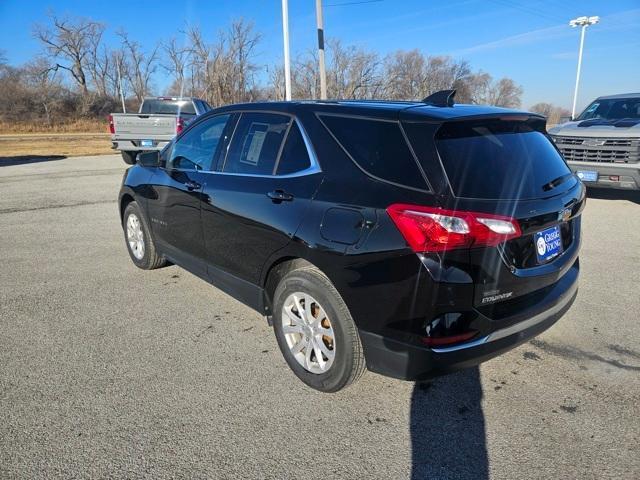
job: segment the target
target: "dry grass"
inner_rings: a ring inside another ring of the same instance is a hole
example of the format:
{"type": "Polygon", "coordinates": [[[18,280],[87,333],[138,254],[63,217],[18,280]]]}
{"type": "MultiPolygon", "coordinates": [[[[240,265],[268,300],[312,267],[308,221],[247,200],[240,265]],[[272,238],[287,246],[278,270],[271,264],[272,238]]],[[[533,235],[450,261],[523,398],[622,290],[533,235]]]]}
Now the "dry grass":
{"type": "Polygon", "coordinates": [[[38,122],[18,123],[12,122],[0,121],[0,135],[7,134],[42,133],[103,133],[108,132],[108,124],[106,119],[81,119],[59,123],[55,123],[50,126],[44,123],[38,122]]]}
{"type": "Polygon", "coordinates": [[[7,135],[0,136],[0,158],[28,156],[55,156],[60,155],[71,156],[110,154],[117,153],[112,149],[109,134],[62,134],[58,133],[50,135],[40,133],[40,134],[29,134],[7,135]]]}

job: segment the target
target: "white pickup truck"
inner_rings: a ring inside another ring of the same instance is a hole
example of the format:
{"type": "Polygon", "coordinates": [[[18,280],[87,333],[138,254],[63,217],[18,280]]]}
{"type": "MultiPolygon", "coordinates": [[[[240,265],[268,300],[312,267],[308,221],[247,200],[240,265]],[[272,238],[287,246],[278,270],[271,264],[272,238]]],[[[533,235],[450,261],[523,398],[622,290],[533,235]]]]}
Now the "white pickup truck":
{"type": "Polygon", "coordinates": [[[200,99],[189,97],[150,97],[143,100],[138,113],[129,114],[125,113],[113,113],[109,115],[109,125],[113,150],[120,150],[124,161],[131,165],[135,164],[137,154],[144,151],[160,150],[187,126],[189,122],[198,116],[212,109],[208,103],[200,99]]]}

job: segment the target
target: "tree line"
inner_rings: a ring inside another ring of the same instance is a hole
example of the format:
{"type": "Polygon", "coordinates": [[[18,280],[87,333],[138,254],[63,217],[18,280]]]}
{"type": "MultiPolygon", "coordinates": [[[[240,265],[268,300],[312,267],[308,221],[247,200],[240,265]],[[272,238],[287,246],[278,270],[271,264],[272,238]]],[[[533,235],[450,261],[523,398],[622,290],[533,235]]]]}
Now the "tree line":
{"type": "MultiPolygon", "coordinates": [[[[33,25],[33,35],[41,47],[40,54],[22,66],[10,66],[0,51],[0,89],[3,93],[0,115],[2,120],[40,122],[50,125],[70,118],[103,116],[112,111],[122,111],[121,92],[126,99],[127,109],[135,109],[145,96],[157,94],[196,96],[216,106],[232,103],[284,99],[284,71],[282,65],[265,65],[258,60],[258,48],[263,38],[250,21],[238,18],[209,41],[200,27],[192,26],[153,46],[146,46],[133,39],[122,29],[116,31],[117,45],[109,45],[105,40],[106,24],[89,19],[61,17],[51,14],[46,23],[33,25]],[[156,81],[162,73],[171,78],[170,86],[164,91],[158,91],[156,81]]],[[[510,78],[495,79],[488,73],[474,70],[467,61],[445,56],[428,56],[417,50],[400,50],[384,56],[365,48],[348,45],[336,38],[327,40],[327,86],[329,98],[354,99],[378,98],[399,100],[420,99],[440,89],[456,88],[458,102],[497,105],[507,107],[520,107],[523,89],[510,78]]],[[[319,97],[320,84],[316,51],[300,52],[292,61],[292,98],[315,99],[319,97]]],[[[547,106],[550,111],[557,107],[547,106]]]]}

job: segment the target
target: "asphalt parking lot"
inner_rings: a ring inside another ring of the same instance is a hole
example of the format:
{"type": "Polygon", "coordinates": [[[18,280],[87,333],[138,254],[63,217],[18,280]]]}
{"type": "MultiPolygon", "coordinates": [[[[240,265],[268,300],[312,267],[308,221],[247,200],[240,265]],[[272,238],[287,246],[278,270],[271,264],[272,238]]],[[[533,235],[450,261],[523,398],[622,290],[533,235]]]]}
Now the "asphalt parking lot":
{"type": "Polygon", "coordinates": [[[640,195],[595,192],[584,211],[580,290],[575,306],[557,325],[536,339],[477,368],[439,379],[428,388],[367,373],[358,384],[336,395],[322,394],[308,389],[289,372],[265,319],[175,265],[147,273],[135,268],[127,255],[118,219],[116,199],[125,165],[117,155],[0,163],[0,478],[299,478],[640,479],[640,195]]]}

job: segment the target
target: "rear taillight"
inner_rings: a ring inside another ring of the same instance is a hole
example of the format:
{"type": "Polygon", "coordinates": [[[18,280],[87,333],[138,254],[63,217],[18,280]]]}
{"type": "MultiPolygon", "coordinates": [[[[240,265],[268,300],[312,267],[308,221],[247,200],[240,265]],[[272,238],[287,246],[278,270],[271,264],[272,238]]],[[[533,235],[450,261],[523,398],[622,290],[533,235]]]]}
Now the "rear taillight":
{"type": "Polygon", "coordinates": [[[179,135],[184,129],[184,122],[183,118],[179,117],[177,118],[176,127],[176,135],[179,135]]]}
{"type": "Polygon", "coordinates": [[[115,134],[115,128],[112,114],[108,116],[109,128],[110,134],[115,134]]]}
{"type": "Polygon", "coordinates": [[[439,252],[456,249],[487,246],[495,246],[505,241],[521,236],[521,230],[517,220],[510,217],[476,212],[447,210],[438,208],[403,204],[393,204],[387,208],[387,212],[411,248],[417,253],[430,252],[439,252]]]}

